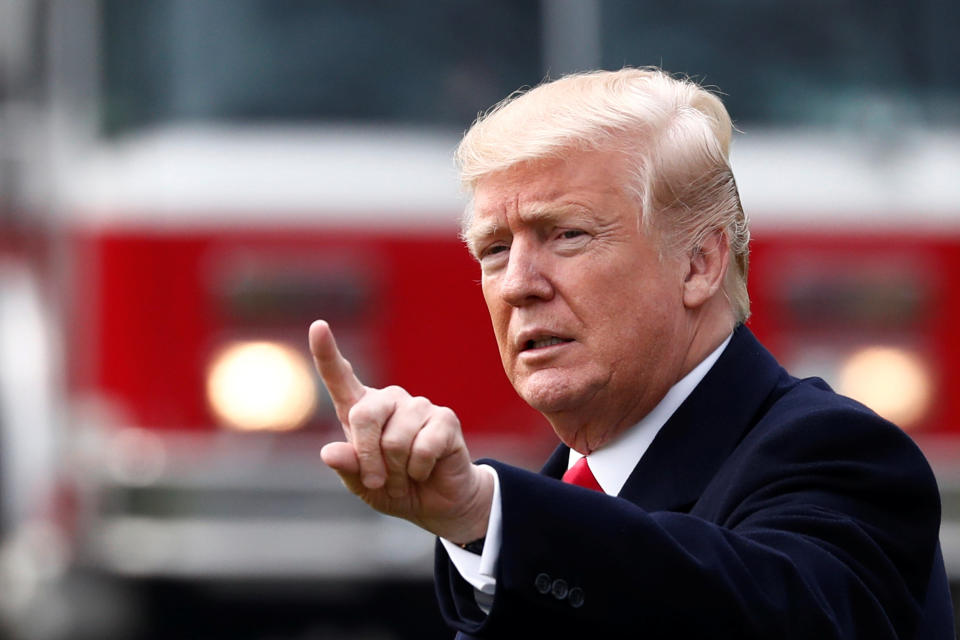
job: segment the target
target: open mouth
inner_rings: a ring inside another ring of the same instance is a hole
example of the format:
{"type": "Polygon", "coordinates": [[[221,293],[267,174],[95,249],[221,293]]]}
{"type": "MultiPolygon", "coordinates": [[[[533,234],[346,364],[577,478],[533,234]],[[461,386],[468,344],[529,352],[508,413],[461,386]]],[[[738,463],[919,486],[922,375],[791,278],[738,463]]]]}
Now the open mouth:
{"type": "Polygon", "coordinates": [[[542,348],[565,343],[572,342],[572,339],[566,339],[553,336],[535,340],[528,340],[524,343],[523,348],[524,351],[542,348]]]}

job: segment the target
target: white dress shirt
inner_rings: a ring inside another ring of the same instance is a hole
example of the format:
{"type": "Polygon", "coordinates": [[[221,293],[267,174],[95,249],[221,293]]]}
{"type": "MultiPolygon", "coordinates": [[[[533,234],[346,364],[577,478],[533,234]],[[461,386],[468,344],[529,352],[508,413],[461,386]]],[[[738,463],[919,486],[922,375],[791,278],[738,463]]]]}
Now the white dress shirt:
{"type": "MultiPolygon", "coordinates": [[[[588,456],[589,468],[606,494],[617,495],[661,428],[710,370],[731,340],[732,334],[682,379],[672,386],[657,405],[641,421],[614,440],[588,456]]],[[[489,465],[480,465],[494,477],[494,491],[484,548],[480,555],[465,550],[456,544],[441,538],[441,542],[461,576],[475,588],[478,606],[487,613],[496,589],[495,569],[499,554],[502,529],[502,512],[498,473],[489,465]]],[[[584,455],[570,448],[568,463],[568,469],[584,455]]]]}

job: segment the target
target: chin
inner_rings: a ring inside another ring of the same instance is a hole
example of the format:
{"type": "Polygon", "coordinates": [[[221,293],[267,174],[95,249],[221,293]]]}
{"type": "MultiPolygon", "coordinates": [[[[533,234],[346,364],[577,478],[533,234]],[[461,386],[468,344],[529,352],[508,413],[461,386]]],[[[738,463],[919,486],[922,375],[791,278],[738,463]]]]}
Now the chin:
{"type": "Polygon", "coordinates": [[[586,402],[602,387],[602,383],[591,383],[586,380],[578,380],[568,373],[555,372],[551,375],[545,375],[547,372],[538,372],[514,384],[516,390],[523,400],[533,408],[548,417],[552,414],[574,411],[585,406],[586,402]]]}

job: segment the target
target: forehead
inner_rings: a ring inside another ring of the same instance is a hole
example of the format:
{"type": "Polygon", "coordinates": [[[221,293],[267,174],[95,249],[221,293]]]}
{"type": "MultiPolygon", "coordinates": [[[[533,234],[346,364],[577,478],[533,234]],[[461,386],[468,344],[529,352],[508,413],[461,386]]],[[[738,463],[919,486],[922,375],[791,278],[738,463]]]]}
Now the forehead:
{"type": "Polygon", "coordinates": [[[628,199],[625,187],[627,174],[625,158],[618,153],[594,151],[576,153],[562,159],[551,159],[519,164],[502,171],[491,174],[479,180],[475,188],[471,216],[464,231],[467,238],[485,233],[491,228],[516,223],[532,224],[553,222],[579,217],[600,217],[620,214],[628,199]]]}

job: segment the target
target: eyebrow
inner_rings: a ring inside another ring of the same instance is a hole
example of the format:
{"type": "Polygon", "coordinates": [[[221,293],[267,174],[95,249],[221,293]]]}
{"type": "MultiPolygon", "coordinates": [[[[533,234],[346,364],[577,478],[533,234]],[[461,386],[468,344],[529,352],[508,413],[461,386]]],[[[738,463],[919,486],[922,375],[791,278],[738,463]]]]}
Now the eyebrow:
{"type": "Polygon", "coordinates": [[[474,258],[479,258],[477,251],[477,246],[481,238],[489,237],[496,233],[498,226],[495,220],[491,221],[478,222],[475,198],[471,197],[464,214],[464,223],[461,228],[459,235],[460,239],[466,244],[468,250],[474,258]]]}
{"type": "Polygon", "coordinates": [[[461,235],[472,255],[477,256],[477,246],[482,239],[494,236],[500,226],[495,221],[478,222],[474,219],[470,226],[461,233],[461,235]]]}
{"type": "MultiPolygon", "coordinates": [[[[528,209],[520,212],[520,220],[526,225],[559,224],[589,217],[594,218],[583,206],[576,204],[539,204],[535,203],[528,209]]],[[[470,225],[462,234],[463,238],[471,252],[476,255],[476,246],[482,239],[492,237],[496,235],[501,226],[496,220],[478,222],[474,211],[474,218],[470,225]]]]}

